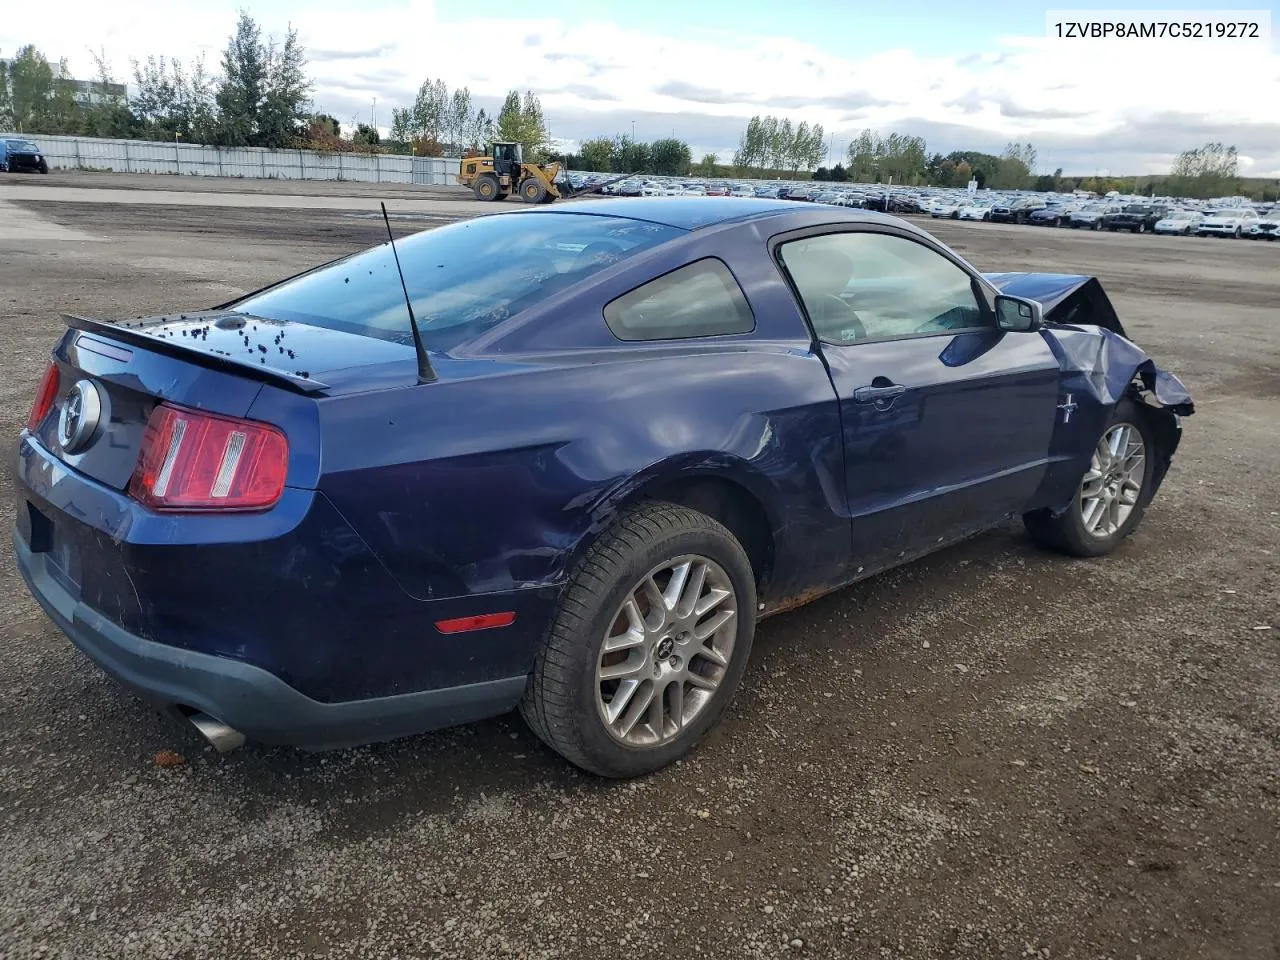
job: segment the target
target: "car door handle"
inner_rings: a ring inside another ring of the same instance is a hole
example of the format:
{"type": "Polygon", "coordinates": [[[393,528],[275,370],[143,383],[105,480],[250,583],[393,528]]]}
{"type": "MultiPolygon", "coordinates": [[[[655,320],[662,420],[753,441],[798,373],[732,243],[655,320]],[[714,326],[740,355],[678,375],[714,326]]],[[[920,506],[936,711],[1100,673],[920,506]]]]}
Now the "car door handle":
{"type": "Polygon", "coordinates": [[[861,403],[869,403],[893,399],[903,395],[908,390],[904,385],[896,385],[882,386],[863,386],[855,389],[854,394],[855,401],[861,403]]]}

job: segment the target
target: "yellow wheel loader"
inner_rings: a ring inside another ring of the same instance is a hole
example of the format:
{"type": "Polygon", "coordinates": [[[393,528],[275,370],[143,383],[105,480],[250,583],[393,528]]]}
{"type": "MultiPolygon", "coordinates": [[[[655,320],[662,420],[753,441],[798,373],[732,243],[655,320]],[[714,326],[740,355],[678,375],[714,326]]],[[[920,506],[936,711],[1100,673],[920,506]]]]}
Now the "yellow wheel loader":
{"type": "Polygon", "coordinates": [[[564,195],[555,182],[561,171],[561,166],[558,162],[542,165],[523,162],[521,143],[493,143],[488,155],[464,157],[461,161],[457,182],[471,188],[477,200],[488,201],[503,200],[514,193],[527,203],[550,203],[564,195]]]}

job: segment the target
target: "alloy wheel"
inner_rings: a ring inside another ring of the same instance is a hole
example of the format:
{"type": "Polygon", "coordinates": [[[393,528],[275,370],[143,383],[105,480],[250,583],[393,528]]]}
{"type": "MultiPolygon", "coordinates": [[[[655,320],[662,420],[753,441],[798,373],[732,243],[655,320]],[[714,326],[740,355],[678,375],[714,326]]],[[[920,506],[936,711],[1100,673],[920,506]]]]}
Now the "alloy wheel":
{"type": "Polygon", "coordinates": [[[680,734],[709,703],[726,674],[733,654],[738,630],[738,600],[731,580],[720,565],[703,556],[687,555],[659,564],[632,587],[611,621],[604,638],[596,670],[597,708],[608,732],[614,739],[631,746],[652,747],[667,743],[680,734]]]}
{"type": "Polygon", "coordinates": [[[1110,427],[1104,434],[1093,451],[1090,466],[1081,483],[1079,503],[1084,530],[1091,536],[1101,538],[1113,536],[1125,523],[1139,502],[1145,475],[1145,445],[1139,430],[1130,423],[1119,423],[1110,427]]]}

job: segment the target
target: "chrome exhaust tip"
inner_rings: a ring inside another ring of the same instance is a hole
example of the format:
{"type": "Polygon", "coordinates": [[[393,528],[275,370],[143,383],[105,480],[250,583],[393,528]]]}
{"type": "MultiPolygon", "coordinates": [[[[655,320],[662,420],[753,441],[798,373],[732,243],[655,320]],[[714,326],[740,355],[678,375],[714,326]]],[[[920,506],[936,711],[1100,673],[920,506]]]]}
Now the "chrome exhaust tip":
{"type": "Polygon", "coordinates": [[[189,721],[207,742],[219,753],[225,753],[233,751],[243,746],[247,740],[243,734],[218,719],[203,713],[197,713],[188,717],[189,721]]]}

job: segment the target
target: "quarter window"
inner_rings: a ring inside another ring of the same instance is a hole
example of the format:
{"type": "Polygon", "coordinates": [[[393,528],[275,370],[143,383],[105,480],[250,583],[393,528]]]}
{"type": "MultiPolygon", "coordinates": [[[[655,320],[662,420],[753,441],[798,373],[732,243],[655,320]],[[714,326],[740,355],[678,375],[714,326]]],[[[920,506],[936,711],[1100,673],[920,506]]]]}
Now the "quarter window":
{"type": "Polygon", "coordinates": [[[624,342],[694,338],[748,333],[755,328],[754,316],[734,276],[720,260],[709,258],[694,262],[647,283],[610,302],[604,309],[605,320],[614,335],[624,342]]]}
{"type": "Polygon", "coordinates": [[[819,340],[835,344],[903,336],[937,334],[992,325],[980,302],[970,275],[945,257],[921,243],[891,235],[867,232],[845,232],[805,238],[780,245],[779,254],[799,293],[819,340]]]}

